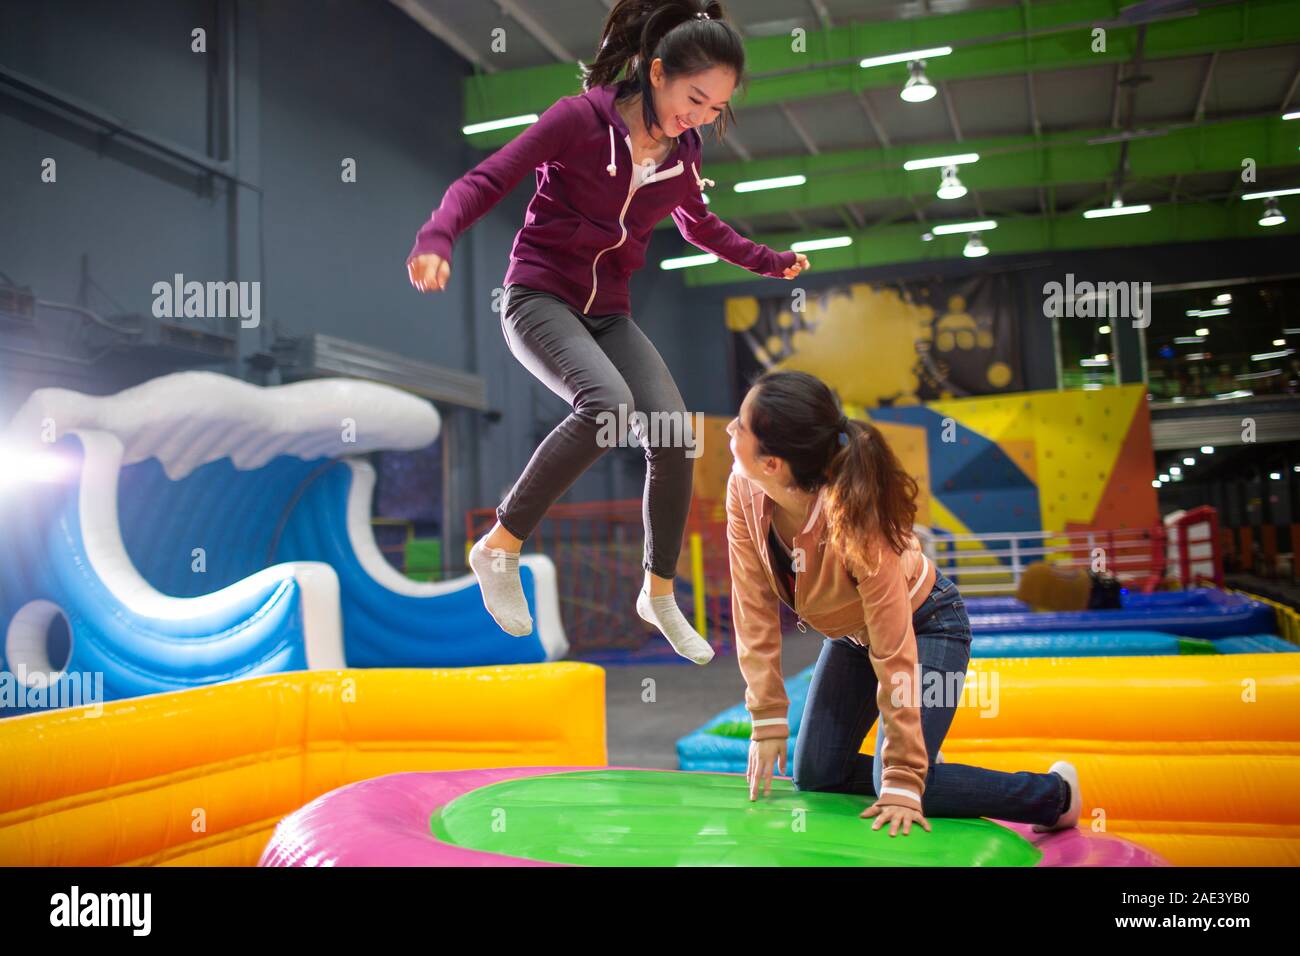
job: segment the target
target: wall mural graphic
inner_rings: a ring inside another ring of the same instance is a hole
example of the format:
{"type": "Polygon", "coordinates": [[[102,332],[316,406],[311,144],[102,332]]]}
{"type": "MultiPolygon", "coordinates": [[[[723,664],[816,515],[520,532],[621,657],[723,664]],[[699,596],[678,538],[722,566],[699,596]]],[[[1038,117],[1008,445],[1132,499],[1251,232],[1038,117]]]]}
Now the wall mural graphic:
{"type": "Polygon", "coordinates": [[[920,282],[857,283],[808,294],[802,303],[797,296],[767,298],[741,297],[726,300],[726,320],[733,339],[735,401],[739,402],[748,383],[769,368],[807,371],[833,386],[844,400],[869,407],[913,405],[930,400],[1018,391],[1022,387],[1017,336],[1019,304],[1015,283],[1003,275],[920,282]]]}

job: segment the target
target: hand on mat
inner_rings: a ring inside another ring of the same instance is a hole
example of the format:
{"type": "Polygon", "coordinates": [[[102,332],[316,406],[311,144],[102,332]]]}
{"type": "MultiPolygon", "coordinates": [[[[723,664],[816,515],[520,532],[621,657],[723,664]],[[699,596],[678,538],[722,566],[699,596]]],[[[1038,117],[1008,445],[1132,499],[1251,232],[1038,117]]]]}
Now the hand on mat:
{"type": "Polygon", "coordinates": [[[435,253],[416,256],[407,262],[408,274],[412,285],[422,292],[446,289],[450,274],[450,264],[435,253]]]}
{"type": "Polygon", "coordinates": [[[904,836],[909,835],[912,822],[918,822],[928,832],[932,832],[930,825],[922,813],[913,809],[896,805],[881,805],[877,802],[860,814],[861,818],[879,817],[871,828],[876,831],[886,822],[890,823],[889,835],[893,837],[897,835],[901,823],[904,836]]]}
{"type": "Polygon", "coordinates": [[[779,760],[781,773],[788,773],[787,756],[787,740],[783,738],[770,738],[765,740],[750,742],[747,776],[750,801],[755,800],[765,785],[764,795],[770,794],[774,768],[779,760]]]}
{"type": "Polygon", "coordinates": [[[796,263],[784,270],[784,277],[787,279],[792,279],[799,275],[802,270],[810,268],[810,263],[806,256],[801,253],[796,253],[796,263]]]}

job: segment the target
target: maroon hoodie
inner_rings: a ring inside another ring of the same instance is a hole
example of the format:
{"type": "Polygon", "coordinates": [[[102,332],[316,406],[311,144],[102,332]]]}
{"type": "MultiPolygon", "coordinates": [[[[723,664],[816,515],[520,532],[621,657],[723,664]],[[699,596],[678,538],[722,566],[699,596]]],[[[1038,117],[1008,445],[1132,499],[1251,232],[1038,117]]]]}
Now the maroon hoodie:
{"type": "Polygon", "coordinates": [[[553,294],[587,315],[631,314],[628,290],[629,275],[642,266],[652,229],[665,215],[671,215],[683,237],[698,247],[757,274],[778,278],[797,260],[794,252],[778,252],[744,238],[708,210],[702,195],[703,186],[714,182],[700,177],[702,140],[695,128],[679,136],[665,161],[652,171],[633,170],[630,132],[614,105],[616,86],[611,84],[557,100],[535,123],[449,186],[439,206],[419,232],[409,257],[435,253],[450,263],[452,246],[461,233],[483,216],[531,170],[535,170],[537,187],[514,243],[504,284],[517,283],[553,294]]]}

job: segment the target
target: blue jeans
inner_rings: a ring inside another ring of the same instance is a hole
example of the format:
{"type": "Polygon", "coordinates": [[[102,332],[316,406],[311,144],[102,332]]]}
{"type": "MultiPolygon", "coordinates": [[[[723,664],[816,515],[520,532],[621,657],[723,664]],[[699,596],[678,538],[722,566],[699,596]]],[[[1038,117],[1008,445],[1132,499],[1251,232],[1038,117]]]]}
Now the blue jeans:
{"type": "MultiPolygon", "coordinates": [[[[918,698],[929,765],[922,802],[927,817],[990,817],[1011,822],[1053,824],[1066,809],[1067,788],[1063,779],[1054,773],[1004,772],[951,763],[934,763],[953,719],[970,658],[971,630],[964,603],[955,584],[940,573],[929,596],[913,615],[923,693],[918,698]],[[937,702],[927,690],[934,680],[943,689],[937,702]]],[[[866,649],[846,637],[825,640],[816,663],[795,747],[791,773],[797,789],[876,795],[881,787],[883,727],[878,730],[875,758],[858,753],[868,731],[878,717],[877,678],[866,649]]]]}

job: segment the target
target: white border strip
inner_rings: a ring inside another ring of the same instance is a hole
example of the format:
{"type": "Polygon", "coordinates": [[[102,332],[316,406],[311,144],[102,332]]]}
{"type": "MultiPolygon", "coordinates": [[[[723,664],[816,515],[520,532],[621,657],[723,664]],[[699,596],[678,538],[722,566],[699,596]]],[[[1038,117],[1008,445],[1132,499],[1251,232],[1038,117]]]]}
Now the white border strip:
{"type": "MultiPolygon", "coordinates": [[[[421,582],[410,579],[396,570],[383,555],[375,540],[371,523],[371,509],[376,477],[373,467],[365,460],[343,459],[353,475],[348,494],[346,520],[348,539],[363,571],[382,588],[404,596],[430,599],[479,586],[476,577],[471,573],[447,581],[421,582]]],[[[533,625],[548,660],[558,660],[568,652],[569,646],[561,619],[555,566],[549,557],[542,555],[521,555],[520,567],[528,566],[534,576],[537,617],[533,625]]]]}
{"type": "Polygon", "coordinates": [[[90,567],[116,601],[133,614],[148,618],[173,621],[204,615],[216,615],[233,603],[246,601],[252,594],[266,590],[287,579],[295,580],[301,588],[307,669],[337,669],[345,667],[337,574],[330,565],[320,562],[291,562],[271,566],[216,592],[189,598],[171,597],[156,590],[137,572],[121,539],[117,508],[117,485],[124,452],[122,441],[110,433],[94,431],[73,431],[83,446],[84,462],[78,490],[82,540],[90,567]]]}

